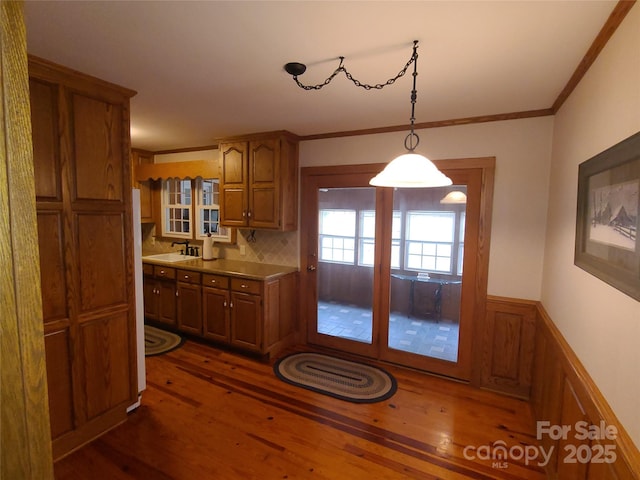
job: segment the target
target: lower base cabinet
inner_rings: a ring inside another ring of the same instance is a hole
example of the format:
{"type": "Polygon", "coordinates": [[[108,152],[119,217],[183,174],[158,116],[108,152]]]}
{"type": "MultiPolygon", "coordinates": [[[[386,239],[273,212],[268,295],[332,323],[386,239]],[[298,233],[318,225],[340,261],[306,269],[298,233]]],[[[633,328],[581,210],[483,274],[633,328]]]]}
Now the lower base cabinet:
{"type": "Polygon", "coordinates": [[[181,270],[177,270],[177,327],[180,331],[196,335],[202,335],[202,299],[201,274],[196,272],[181,270]]]}
{"type": "MultiPolygon", "coordinates": [[[[175,271],[175,279],[173,283],[176,316],[177,320],[173,325],[179,331],[221,344],[231,346],[248,352],[271,356],[295,341],[296,323],[298,276],[296,272],[265,280],[248,279],[181,269],[170,269],[175,271]]],[[[158,297],[156,293],[158,279],[146,274],[145,282],[145,315],[152,320],[161,321],[159,312],[150,317],[147,313],[147,302],[153,308],[154,302],[146,300],[147,294],[158,297]]],[[[145,273],[152,266],[145,263],[145,273]]],[[[155,265],[153,270],[161,268],[155,265]]]]}
{"type": "Polygon", "coordinates": [[[176,301],[177,297],[176,282],[176,270],[173,268],[163,267],[145,264],[143,269],[144,273],[144,284],[143,288],[144,296],[144,310],[145,318],[156,321],[171,327],[175,327],[176,323],[176,301]]]}
{"type": "Polygon", "coordinates": [[[207,339],[226,343],[230,343],[230,311],[229,307],[230,303],[229,278],[217,275],[204,274],[202,282],[202,294],[203,336],[207,339]]]}

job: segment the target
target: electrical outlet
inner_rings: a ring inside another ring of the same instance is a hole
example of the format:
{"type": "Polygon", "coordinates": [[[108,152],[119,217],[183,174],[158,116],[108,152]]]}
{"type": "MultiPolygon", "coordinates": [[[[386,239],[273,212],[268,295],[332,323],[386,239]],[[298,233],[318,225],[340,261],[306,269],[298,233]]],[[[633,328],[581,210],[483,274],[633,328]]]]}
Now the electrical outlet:
{"type": "Polygon", "coordinates": [[[239,248],[239,252],[242,256],[246,255],[246,245],[240,245],[239,248]]]}

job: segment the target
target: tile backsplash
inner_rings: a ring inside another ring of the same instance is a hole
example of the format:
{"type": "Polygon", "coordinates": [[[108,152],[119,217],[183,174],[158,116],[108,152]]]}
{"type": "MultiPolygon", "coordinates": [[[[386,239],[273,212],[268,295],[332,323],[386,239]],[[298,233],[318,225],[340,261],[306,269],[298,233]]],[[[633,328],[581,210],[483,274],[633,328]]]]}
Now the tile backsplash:
{"type": "MultiPolygon", "coordinates": [[[[237,240],[235,244],[214,243],[214,255],[220,258],[235,260],[297,267],[299,259],[298,250],[298,232],[279,232],[264,230],[249,230],[239,229],[237,233],[237,240]],[[240,254],[244,249],[244,255],[240,254]]],[[[171,239],[156,238],[155,224],[142,224],[143,243],[142,247],[144,255],[177,251],[179,247],[171,247],[171,239]]],[[[194,241],[189,244],[202,247],[202,241],[194,241]]]]}

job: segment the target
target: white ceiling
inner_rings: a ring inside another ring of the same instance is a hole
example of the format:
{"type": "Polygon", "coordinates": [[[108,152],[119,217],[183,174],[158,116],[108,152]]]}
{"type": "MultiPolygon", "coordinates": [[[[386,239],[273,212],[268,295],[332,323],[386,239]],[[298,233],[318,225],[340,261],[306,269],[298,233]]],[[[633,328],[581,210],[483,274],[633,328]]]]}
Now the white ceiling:
{"type": "Polygon", "coordinates": [[[210,145],[222,137],[257,132],[286,129],[302,136],[409,124],[412,76],[408,74],[382,90],[365,90],[354,85],[342,73],[320,91],[301,90],[282,67],[293,60],[308,64],[307,72],[298,78],[305,84],[320,83],[336,69],[341,55],[348,70],[363,83],[380,83],[397,74],[411,56],[413,39],[419,40],[416,123],[549,108],[568,81],[617,3],[613,0],[527,1],[460,1],[36,1],[24,2],[29,53],[137,91],[131,102],[132,146],[156,151],[210,145]]]}

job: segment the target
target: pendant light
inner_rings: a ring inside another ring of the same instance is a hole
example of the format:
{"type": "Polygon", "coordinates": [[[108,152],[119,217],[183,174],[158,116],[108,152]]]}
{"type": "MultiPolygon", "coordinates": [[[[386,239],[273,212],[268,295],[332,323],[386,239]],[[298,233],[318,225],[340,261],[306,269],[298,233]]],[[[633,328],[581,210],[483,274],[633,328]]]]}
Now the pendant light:
{"type": "Polygon", "coordinates": [[[445,197],[443,197],[440,201],[441,204],[465,204],[467,201],[467,197],[465,193],[457,190],[449,192],[445,197]]]}
{"type": "Polygon", "coordinates": [[[339,56],[340,63],[337,68],[321,83],[314,85],[305,85],[297,78],[306,72],[307,66],[299,62],[290,62],[284,65],[284,70],[291,75],[296,84],[304,90],[319,90],[330,83],[338,74],[342,73],[357,86],[366,90],[381,89],[392,84],[406,73],[410,65],[414,63],[413,80],[413,88],[411,92],[411,130],[405,141],[405,147],[409,152],[398,157],[388,164],[385,169],[370,181],[370,185],[384,187],[417,188],[447,186],[452,185],[452,181],[438,169],[428,158],[414,152],[419,142],[419,136],[414,132],[415,114],[415,106],[417,95],[416,89],[418,40],[414,40],[413,45],[413,52],[410,59],[397,75],[388,79],[385,83],[371,84],[363,83],[357,79],[349,72],[344,64],[345,57],[339,56]]]}
{"type": "Polygon", "coordinates": [[[419,143],[419,136],[414,132],[415,114],[415,105],[417,97],[416,85],[417,71],[417,41],[414,41],[414,59],[413,88],[411,92],[411,115],[410,119],[411,129],[405,140],[404,144],[408,152],[397,157],[388,164],[380,173],[370,180],[370,185],[382,187],[411,188],[439,187],[452,185],[452,180],[444,174],[426,157],[414,152],[419,143]]]}

